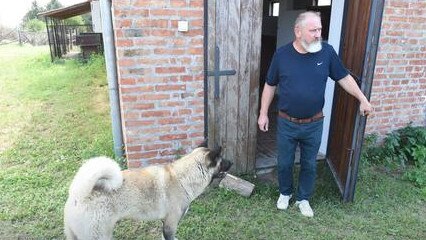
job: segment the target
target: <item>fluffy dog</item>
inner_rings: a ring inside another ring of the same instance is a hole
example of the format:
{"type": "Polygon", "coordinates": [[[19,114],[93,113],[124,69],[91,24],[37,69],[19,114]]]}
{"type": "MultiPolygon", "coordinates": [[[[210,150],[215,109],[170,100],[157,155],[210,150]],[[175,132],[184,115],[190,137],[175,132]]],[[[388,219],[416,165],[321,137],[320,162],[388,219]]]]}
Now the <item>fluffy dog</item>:
{"type": "Polygon", "coordinates": [[[167,240],[174,239],[178,224],[180,220],[186,212],[191,202],[203,192],[215,177],[223,177],[223,173],[229,170],[231,163],[218,157],[220,149],[212,151],[204,147],[199,147],[189,154],[171,164],[160,166],[151,166],[140,169],[120,171],[118,164],[111,159],[104,157],[93,158],[84,163],[77,173],[72,182],[69,190],[69,194],[64,211],[64,228],[67,239],[83,240],[90,239],[112,239],[114,226],[121,219],[128,218],[138,220],[152,220],[161,219],[163,223],[163,237],[167,240]]]}

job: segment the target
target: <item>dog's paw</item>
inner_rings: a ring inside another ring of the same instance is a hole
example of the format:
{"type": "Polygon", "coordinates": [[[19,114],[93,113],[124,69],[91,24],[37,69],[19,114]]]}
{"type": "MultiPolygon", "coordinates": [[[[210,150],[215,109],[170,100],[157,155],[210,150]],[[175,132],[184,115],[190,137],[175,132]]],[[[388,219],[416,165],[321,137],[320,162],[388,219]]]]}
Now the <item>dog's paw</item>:
{"type": "MultiPolygon", "coordinates": [[[[164,236],[162,236],[162,240],[165,240],[164,236]]],[[[178,240],[175,236],[174,240],[178,240]]]]}

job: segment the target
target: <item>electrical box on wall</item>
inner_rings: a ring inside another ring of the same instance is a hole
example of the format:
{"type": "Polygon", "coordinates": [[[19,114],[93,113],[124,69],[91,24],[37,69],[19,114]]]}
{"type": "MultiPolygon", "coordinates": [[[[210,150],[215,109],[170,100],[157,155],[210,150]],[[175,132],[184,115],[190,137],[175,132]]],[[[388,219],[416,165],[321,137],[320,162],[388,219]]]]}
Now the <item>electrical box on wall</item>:
{"type": "Polygon", "coordinates": [[[187,32],[188,30],[188,21],[184,20],[180,20],[182,21],[178,21],[178,31],[183,32],[187,32]]]}

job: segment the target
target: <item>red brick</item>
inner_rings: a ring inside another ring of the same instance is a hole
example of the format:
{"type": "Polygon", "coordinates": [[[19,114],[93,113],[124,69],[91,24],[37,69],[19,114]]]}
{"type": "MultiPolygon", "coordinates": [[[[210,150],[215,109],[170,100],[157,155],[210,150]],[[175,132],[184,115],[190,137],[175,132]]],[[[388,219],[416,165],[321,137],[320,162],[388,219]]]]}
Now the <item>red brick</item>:
{"type": "Polygon", "coordinates": [[[135,104],[131,105],[131,108],[135,110],[145,110],[152,109],[154,108],[154,104],[152,103],[137,103],[139,104],[135,104]]]}
{"type": "Polygon", "coordinates": [[[186,89],[186,85],[157,85],[155,88],[156,91],[177,91],[175,92],[181,91],[185,91],[186,89]]]}
{"type": "Polygon", "coordinates": [[[118,79],[120,80],[120,84],[123,85],[134,85],[136,82],[137,81],[133,78],[120,78],[122,79],[118,79]]]}
{"type": "Polygon", "coordinates": [[[192,114],[192,110],[190,109],[180,109],[179,111],[178,109],[179,116],[191,115],[192,114]]]}
{"type": "Polygon", "coordinates": [[[120,19],[122,20],[117,20],[115,23],[117,28],[127,28],[132,26],[132,20],[130,19],[120,19]]]}
{"type": "Polygon", "coordinates": [[[172,101],[168,101],[166,102],[164,101],[160,103],[160,106],[169,107],[180,107],[185,105],[185,102],[172,101]]]}
{"type": "Polygon", "coordinates": [[[140,117],[140,113],[136,112],[124,112],[123,115],[126,120],[130,120],[139,119],[140,117]]]}
{"type": "Polygon", "coordinates": [[[138,152],[142,150],[142,146],[138,145],[134,146],[129,146],[126,148],[127,152],[138,152]]]}
{"type": "Polygon", "coordinates": [[[186,0],[170,0],[171,7],[176,8],[184,7],[187,6],[186,0]]]}
{"type": "Polygon", "coordinates": [[[184,49],[170,48],[172,49],[162,48],[157,48],[155,49],[154,50],[154,54],[165,55],[182,55],[186,52],[185,51],[184,49]]]}
{"type": "Polygon", "coordinates": [[[122,59],[118,61],[118,63],[119,65],[124,67],[127,66],[133,66],[135,64],[135,60],[131,59],[122,59]]]}
{"type": "Polygon", "coordinates": [[[143,146],[143,148],[145,151],[160,150],[168,148],[170,148],[173,146],[169,143],[163,143],[159,144],[151,144],[147,145],[149,144],[143,146]]]}
{"type": "Polygon", "coordinates": [[[138,99],[143,100],[151,101],[156,100],[165,100],[170,99],[170,95],[168,94],[164,94],[153,93],[149,94],[145,94],[138,97],[138,99]]]}
{"type": "Polygon", "coordinates": [[[145,46],[149,45],[160,46],[164,46],[166,44],[166,40],[162,39],[163,38],[154,37],[151,37],[147,38],[142,38],[134,39],[133,41],[135,46],[145,46]]]}
{"type": "Polygon", "coordinates": [[[199,116],[197,117],[191,117],[190,120],[194,122],[203,122],[204,120],[204,116],[199,116]]]}
{"type": "Polygon", "coordinates": [[[192,38],[190,42],[191,45],[196,45],[203,46],[204,39],[202,38],[192,38]]]}
{"type": "Polygon", "coordinates": [[[426,59],[420,59],[422,60],[418,59],[420,60],[410,60],[409,63],[411,65],[413,65],[426,66],[426,59]]]}
{"type": "Polygon", "coordinates": [[[160,0],[136,0],[133,5],[133,6],[138,7],[166,7],[168,5],[167,2],[168,1],[160,0]]]}
{"type": "Polygon", "coordinates": [[[170,125],[181,124],[185,123],[185,119],[181,118],[168,118],[164,119],[159,119],[158,122],[159,124],[164,125],[170,125]]]}
{"type": "Polygon", "coordinates": [[[204,26],[204,19],[194,19],[196,20],[192,20],[189,22],[189,26],[196,27],[200,27],[200,28],[204,26]]]}
{"type": "Polygon", "coordinates": [[[182,35],[184,35],[188,37],[196,37],[203,36],[204,32],[204,30],[202,29],[191,29],[187,32],[183,32],[182,35]]]}
{"type": "Polygon", "coordinates": [[[128,158],[133,159],[137,159],[152,158],[158,156],[159,152],[157,151],[144,151],[146,152],[133,153],[129,153],[127,156],[128,158]]]}
{"type": "Polygon", "coordinates": [[[154,125],[146,125],[141,131],[140,129],[140,134],[155,136],[158,136],[159,133],[169,133],[173,131],[175,127],[171,125],[160,125],[156,124],[154,125]]]}
{"type": "Polygon", "coordinates": [[[117,39],[116,42],[116,46],[119,47],[129,47],[133,46],[133,41],[129,39],[117,39]]]}
{"type": "Polygon", "coordinates": [[[142,59],[138,59],[137,62],[138,64],[152,66],[160,65],[164,65],[169,63],[169,59],[165,58],[140,58],[142,59]]]}
{"type": "Polygon", "coordinates": [[[203,4],[204,4],[203,0],[190,0],[190,7],[196,8],[200,8],[204,6],[203,4]]]}
{"type": "Polygon", "coordinates": [[[160,140],[165,141],[176,140],[183,139],[187,139],[187,134],[165,134],[167,135],[163,135],[159,137],[160,140]]]}
{"type": "Polygon", "coordinates": [[[202,10],[179,10],[178,15],[181,17],[185,17],[202,18],[204,13],[203,12],[202,10]]]}
{"type": "Polygon", "coordinates": [[[156,122],[152,120],[139,120],[137,121],[125,121],[125,126],[128,127],[137,127],[153,125],[156,122]]]}
{"type": "Polygon", "coordinates": [[[186,68],[184,67],[157,67],[156,69],[155,67],[155,72],[159,74],[170,73],[182,73],[186,71],[186,68]]]}
{"type": "Polygon", "coordinates": [[[394,16],[390,16],[389,19],[389,21],[394,22],[408,22],[409,19],[406,17],[394,16]]]}
{"type": "Polygon", "coordinates": [[[202,132],[198,132],[196,133],[192,133],[188,136],[191,138],[198,137],[203,137],[204,135],[204,133],[202,132]]]}
{"type": "Polygon", "coordinates": [[[166,117],[171,116],[171,112],[166,110],[161,110],[163,111],[146,111],[141,113],[141,116],[144,117],[166,117]]]}
{"type": "Polygon", "coordinates": [[[121,99],[122,102],[135,102],[137,100],[137,96],[122,96],[121,99]]]}
{"type": "Polygon", "coordinates": [[[192,55],[200,55],[204,54],[204,49],[201,47],[197,48],[189,48],[188,53],[192,55]]]}
{"type": "Polygon", "coordinates": [[[125,94],[126,93],[138,93],[151,92],[155,89],[154,88],[153,86],[141,86],[139,87],[135,87],[121,88],[121,93],[125,94]]]}
{"type": "Polygon", "coordinates": [[[181,38],[172,38],[174,39],[170,39],[170,41],[173,46],[177,46],[181,47],[182,46],[186,46],[187,44],[187,39],[181,38]]]}
{"type": "Polygon", "coordinates": [[[150,34],[151,36],[160,37],[170,37],[175,35],[177,31],[176,30],[162,29],[152,29],[150,30],[150,34]]]}
{"type": "Polygon", "coordinates": [[[144,142],[155,141],[159,140],[160,139],[156,136],[134,136],[128,133],[126,136],[125,141],[126,139],[126,144],[130,144],[134,145],[135,144],[139,144],[144,142]]]}
{"type": "Polygon", "coordinates": [[[167,17],[176,15],[177,13],[177,11],[172,9],[152,9],[148,11],[151,16],[163,16],[167,17]]]}

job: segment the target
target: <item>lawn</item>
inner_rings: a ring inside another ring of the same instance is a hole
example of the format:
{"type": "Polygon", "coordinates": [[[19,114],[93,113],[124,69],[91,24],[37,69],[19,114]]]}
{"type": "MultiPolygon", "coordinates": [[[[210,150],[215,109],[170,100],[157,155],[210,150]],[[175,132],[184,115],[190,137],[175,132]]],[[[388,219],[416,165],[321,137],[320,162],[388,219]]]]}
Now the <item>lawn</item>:
{"type": "MultiPolygon", "coordinates": [[[[49,48],[12,45],[0,46],[0,239],[63,239],[63,208],[67,195],[67,189],[77,169],[86,158],[99,155],[114,156],[108,102],[108,90],[102,57],[96,58],[86,64],[72,59],[50,63],[49,48]]],[[[180,225],[177,234],[179,239],[368,239],[426,239],[426,197],[419,189],[396,174],[382,172],[379,167],[362,162],[354,202],[347,204],[342,203],[330,173],[325,165],[320,163],[316,191],[311,203],[316,215],[311,219],[303,217],[293,205],[285,212],[276,210],[275,205],[278,193],[276,184],[265,182],[251,176],[243,176],[256,184],[255,192],[249,199],[219,188],[211,188],[193,203],[180,225]]],[[[114,233],[115,239],[161,239],[160,222],[136,222],[128,220],[118,223],[114,233]]]]}

